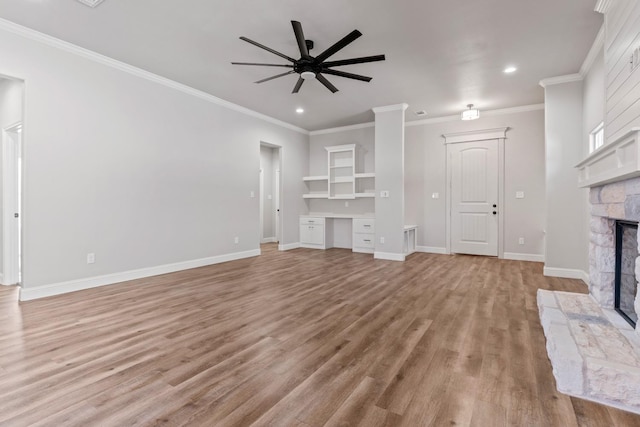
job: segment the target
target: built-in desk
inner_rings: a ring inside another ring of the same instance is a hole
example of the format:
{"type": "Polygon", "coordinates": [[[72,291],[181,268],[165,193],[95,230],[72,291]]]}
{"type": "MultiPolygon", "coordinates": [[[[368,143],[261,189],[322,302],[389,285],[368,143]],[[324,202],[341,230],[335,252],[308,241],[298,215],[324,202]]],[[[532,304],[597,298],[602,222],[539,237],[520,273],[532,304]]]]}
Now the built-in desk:
{"type": "Polygon", "coordinates": [[[373,253],[374,249],[375,229],[375,220],[373,214],[345,214],[323,213],[312,213],[300,216],[300,246],[305,248],[326,249],[334,247],[349,248],[356,252],[373,253]]]}

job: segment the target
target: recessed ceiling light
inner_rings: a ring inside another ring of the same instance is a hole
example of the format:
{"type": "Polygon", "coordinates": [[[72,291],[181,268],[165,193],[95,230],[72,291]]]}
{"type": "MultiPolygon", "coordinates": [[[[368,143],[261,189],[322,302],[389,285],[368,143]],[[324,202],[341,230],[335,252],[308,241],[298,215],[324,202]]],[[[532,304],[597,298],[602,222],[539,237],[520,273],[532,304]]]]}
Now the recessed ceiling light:
{"type": "Polygon", "coordinates": [[[424,110],[418,110],[420,111],[415,111],[415,114],[418,116],[426,116],[427,114],[428,113],[424,110]]]}
{"type": "Polygon", "coordinates": [[[517,69],[515,66],[509,66],[504,69],[504,73],[505,73],[509,74],[514,72],[518,70],[517,69]]]}
{"type": "Polygon", "coordinates": [[[304,113],[304,109],[300,107],[296,109],[296,113],[300,114],[304,113]]]}

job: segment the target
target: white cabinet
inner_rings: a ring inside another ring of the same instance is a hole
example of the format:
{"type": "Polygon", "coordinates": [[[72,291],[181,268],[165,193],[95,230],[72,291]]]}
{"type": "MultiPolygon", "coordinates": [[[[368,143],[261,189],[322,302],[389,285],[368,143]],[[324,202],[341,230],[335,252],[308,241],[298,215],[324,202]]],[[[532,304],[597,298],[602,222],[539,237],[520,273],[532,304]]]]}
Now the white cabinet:
{"type": "Polygon", "coordinates": [[[352,227],[353,231],[352,246],[352,252],[370,253],[374,253],[375,225],[375,220],[372,218],[354,218],[352,227]]]}
{"type": "Polygon", "coordinates": [[[325,218],[319,217],[300,217],[300,245],[305,248],[326,249],[328,241],[326,237],[327,228],[325,222],[325,218]]]}

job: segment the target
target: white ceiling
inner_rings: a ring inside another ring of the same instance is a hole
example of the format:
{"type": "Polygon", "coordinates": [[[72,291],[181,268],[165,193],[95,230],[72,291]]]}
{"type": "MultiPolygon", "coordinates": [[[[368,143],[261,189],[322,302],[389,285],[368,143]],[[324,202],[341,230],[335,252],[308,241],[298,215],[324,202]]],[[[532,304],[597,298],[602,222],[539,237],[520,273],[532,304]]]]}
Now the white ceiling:
{"type": "Polygon", "coordinates": [[[537,85],[540,79],[578,72],[602,23],[602,16],[593,11],[596,0],[277,0],[106,0],[94,9],[73,0],[0,0],[0,17],[193,87],[221,98],[309,130],[313,130],[373,121],[371,108],[405,102],[409,104],[407,120],[424,119],[412,113],[424,109],[430,118],[457,114],[470,102],[485,110],[543,103],[543,90],[537,85]],[[238,36],[245,36],[295,58],[299,56],[290,20],[301,21],[306,38],[314,40],[315,47],[311,54],[318,54],[355,28],[365,34],[330,59],[334,60],[385,53],[387,61],[339,67],[340,70],[374,77],[370,84],[333,76],[326,77],[341,90],[334,95],[317,81],[305,82],[299,94],[291,94],[298,75],[291,75],[260,84],[254,81],[286,71],[280,68],[235,66],[230,61],[284,63],[279,57],[240,40],[238,36]],[[518,67],[517,73],[506,75],[501,70],[512,64],[518,67]],[[307,110],[303,115],[295,114],[296,106],[307,110]]]}

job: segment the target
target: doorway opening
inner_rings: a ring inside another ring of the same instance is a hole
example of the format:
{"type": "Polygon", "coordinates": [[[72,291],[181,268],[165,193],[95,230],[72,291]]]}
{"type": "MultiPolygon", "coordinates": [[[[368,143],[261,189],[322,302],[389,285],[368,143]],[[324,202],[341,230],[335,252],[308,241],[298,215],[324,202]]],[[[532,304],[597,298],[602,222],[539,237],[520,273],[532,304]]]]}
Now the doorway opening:
{"type": "Polygon", "coordinates": [[[260,149],[260,243],[277,243],[281,242],[281,211],[280,207],[281,199],[281,147],[267,143],[261,142],[260,149]]]}
{"type": "Polygon", "coordinates": [[[22,280],[22,267],[21,263],[22,253],[21,237],[22,233],[21,213],[22,175],[22,136],[23,128],[22,123],[18,122],[3,129],[2,142],[2,215],[3,222],[2,231],[2,285],[19,285],[22,280]]]}

